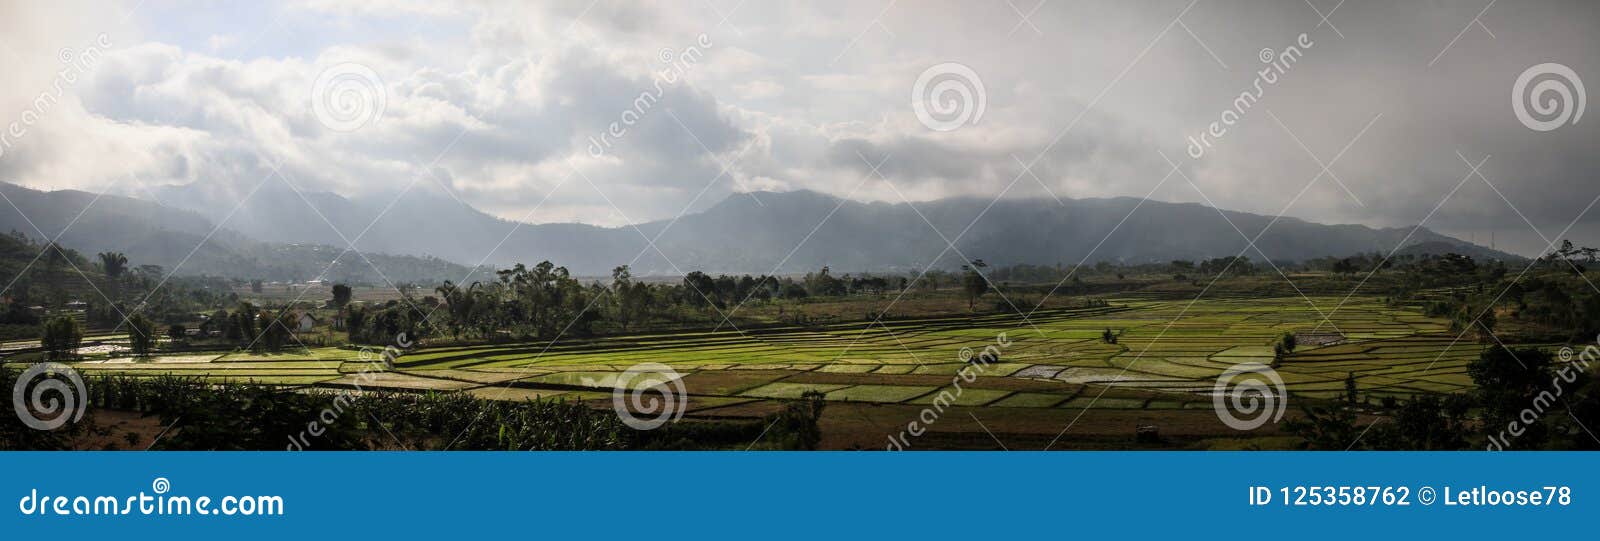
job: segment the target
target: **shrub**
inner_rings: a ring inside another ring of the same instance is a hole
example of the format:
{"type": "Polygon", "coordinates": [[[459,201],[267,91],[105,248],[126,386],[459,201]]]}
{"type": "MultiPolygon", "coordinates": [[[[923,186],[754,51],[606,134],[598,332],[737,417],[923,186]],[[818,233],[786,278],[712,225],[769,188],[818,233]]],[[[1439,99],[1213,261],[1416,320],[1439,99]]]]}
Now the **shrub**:
{"type": "Polygon", "coordinates": [[[51,360],[64,360],[76,355],[76,351],[81,344],[83,336],[83,330],[75,319],[67,316],[61,316],[52,320],[45,325],[41,342],[41,346],[47,353],[47,358],[51,360]]]}

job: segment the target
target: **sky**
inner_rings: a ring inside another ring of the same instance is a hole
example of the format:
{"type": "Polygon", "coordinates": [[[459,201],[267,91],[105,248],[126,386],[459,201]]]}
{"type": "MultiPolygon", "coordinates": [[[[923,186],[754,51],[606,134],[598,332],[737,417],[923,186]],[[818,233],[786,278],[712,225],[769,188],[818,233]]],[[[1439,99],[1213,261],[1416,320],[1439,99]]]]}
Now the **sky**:
{"type": "Polygon", "coordinates": [[[1330,223],[1429,228],[1532,256],[1563,236],[1581,244],[1600,245],[1598,120],[1583,115],[1583,82],[1600,85],[1600,2],[1381,1],[948,1],[746,2],[739,0],[514,2],[370,0],[304,0],[285,2],[0,2],[0,179],[38,188],[84,190],[156,198],[162,187],[202,182],[248,187],[279,169],[305,187],[360,198],[407,190],[436,191],[508,220],[616,225],[671,218],[747,192],[809,189],[862,201],[917,202],[949,197],[1148,197],[1330,223]]]}

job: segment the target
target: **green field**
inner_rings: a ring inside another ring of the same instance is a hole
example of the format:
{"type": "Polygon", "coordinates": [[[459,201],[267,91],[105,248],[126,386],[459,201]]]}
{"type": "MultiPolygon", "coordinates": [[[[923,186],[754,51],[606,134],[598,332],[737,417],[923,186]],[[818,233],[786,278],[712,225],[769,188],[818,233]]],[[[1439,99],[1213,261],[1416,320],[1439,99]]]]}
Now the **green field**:
{"type": "MultiPolygon", "coordinates": [[[[1040,311],[1027,319],[1013,315],[981,315],[818,326],[632,335],[547,344],[525,343],[417,349],[400,358],[393,373],[359,357],[353,349],[319,348],[279,354],[187,354],[139,360],[101,359],[76,363],[85,373],[142,376],[165,374],[193,375],[220,382],[252,381],[274,385],[407,390],[470,391],[479,396],[517,400],[591,390],[609,391],[622,371],[641,362],[662,363],[683,374],[688,392],[695,396],[764,399],[794,398],[808,389],[824,393],[827,400],[875,403],[928,404],[966,367],[962,350],[979,351],[1005,337],[998,362],[984,366],[954,405],[1036,408],[1178,409],[1191,401],[1203,401],[1220,374],[1239,362],[1273,363],[1270,344],[1285,332],[1311,332],[1339,302],[1339,298],[1208,299],[1196,302],[1130,297],[1114,298],[1108,307],[1040,311]],[[1101,333],[1108,328],[1119,336],[1116,344],[1103,343],[1101,333]],[[1096,398],[1107,385],[1116,391],[1096,398]]],[[[1386,306],[1372,298],[1351,298],[1318,331],[1344,335],[1331,345],[1305,345],[1275,367],[1292,396],[1329,398],[1342,394],[1345,377],[1354,373],[1362,393],[1372,397],[1460,391],[1471,385],[1464,366],[1482,347],[1468,340],[1453,344],[1445,321],[1386,306]]]]}

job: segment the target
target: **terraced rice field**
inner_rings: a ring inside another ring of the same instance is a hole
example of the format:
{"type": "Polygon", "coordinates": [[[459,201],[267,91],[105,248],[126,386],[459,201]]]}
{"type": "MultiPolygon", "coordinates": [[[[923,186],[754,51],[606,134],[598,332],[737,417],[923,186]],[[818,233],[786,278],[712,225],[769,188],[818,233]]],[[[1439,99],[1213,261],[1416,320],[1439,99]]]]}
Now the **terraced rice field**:
{"type": "MultiPolygon", "coordinates": [[[[906,403],[929,399],[965,365],[959,356],[962,348],[981,349],[1003,332],[1011,344],[1002,349],[1000,362],[984,369],[982,377],[1061,383],[1059,393],[1073,393],[1084,384],[1165,393],[1202,393],[1210,391],[1217,377],[1230,367],[1243,362],[1273,363],[1271,343],[1285,332],[1310,333],[1329,312],[1333,315],[1317,332],[1336,335],[1329,345],[1306,345],[1276,367],[1292,394],[1325,397],[1341,394],[1347,374],[1355,374],[1363,392],[1374,395],[1456,391],[1470,384],[1463,366],[1480,348],[1469,340],[1453,344],[1446,322],[1382,305],[1373,299],[1352,299],[1333,314],[1338,298],[1302,299],[1224,299],[1189,302],[1128,298],[1106,308],[1041,312],[1027,320],[1013,315],[898,321],[876,325],[844,324],[821,327],[619,337],[547,347],[537,344],[429,350],[402,358],[399,369],[422,376],[447,371],[530,373],[517,383],[556,382],[556,373],[574,371],[584,375],[563,380],[568,385],[644,362],[662,363],[684,374],[759,371],[736,380],[744,385],[707,384],[704,393],[757,398],[788,398],[810,388],[825,393],[830,400],[906,403]],[[798,374],[856,376],[840,383],[796,384],[798,374]],[[1100,334],[1108,327],[1118,334],[1118,344],[1104,344],[1100,334]]],[[[1070,407],[1069,400],[1018,391],[999,395],[967,392],[962,401],[1012,407],[1070,407]]],[[[1134,402],[1101,400],[1097,407],[1145,407],[1134,402]]]]}
{"type": "Polygon", "coordinates": [[[874,404],[930,404],[941,397],[955,405],[1013,409],[1129,409],[1174,410],[1211,407],[1209,393],[1220,373],[1241,362],[1273,363],[1271,343],[1285,332],[1332,333],[1327,345],[1305,345],[1275,367],[1292,396],[1330,398],[1341,394],[1347,374],[1355,374],[1362,393],[1375,396],[1458,391],[1470,386],[1464,364],[1479,353],[1480,345],[1465,340],[1454,345],[1445,321],[1385,306],[1375,299],[1353,298],[1334,312],[1340,298],[1211,299],[1198,301],[1128,297],[1111,299],[1111,307],[1041,311],[1029,317],[993,315],[799,327],[634,335],[570,341],[422,349],[403,356],[392,373],[346,349],[322,348],[279,355],[243,354],[171,356],[135,362],[124,359],[78,363],[78,369],[93,374],[155,375],[165,373],[194,375],[218,382],[252,381],[285,386],[467,392],[491,399],[592,399],[608,397],[621,372],[641,362],[661,363],[680,373],[691,400],[691,413],[764,400],[793,398],[808,390],[823,392],[827,400],[874,404]],[[960,351],[993,345],[1002,333],[1008,341],[998,360],[956,392],[953,379],[965,364],[960,351]],[[1116,344],[1104,344],[1100,335],[1108,328],[1119,336],[1116,344]]]}

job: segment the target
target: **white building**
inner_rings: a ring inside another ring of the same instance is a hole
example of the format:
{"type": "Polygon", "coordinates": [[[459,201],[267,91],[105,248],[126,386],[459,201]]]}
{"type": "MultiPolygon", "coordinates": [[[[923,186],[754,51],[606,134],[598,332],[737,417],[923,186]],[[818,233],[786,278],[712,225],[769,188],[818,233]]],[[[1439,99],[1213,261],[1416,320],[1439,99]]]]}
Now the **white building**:
{"type": "Polygon", "coordinates": [[[295,332],[309,332],[313,330],[316,320],[310,313],[301,313],[296,320],[297,324],[296,325],[295,332]]]}

